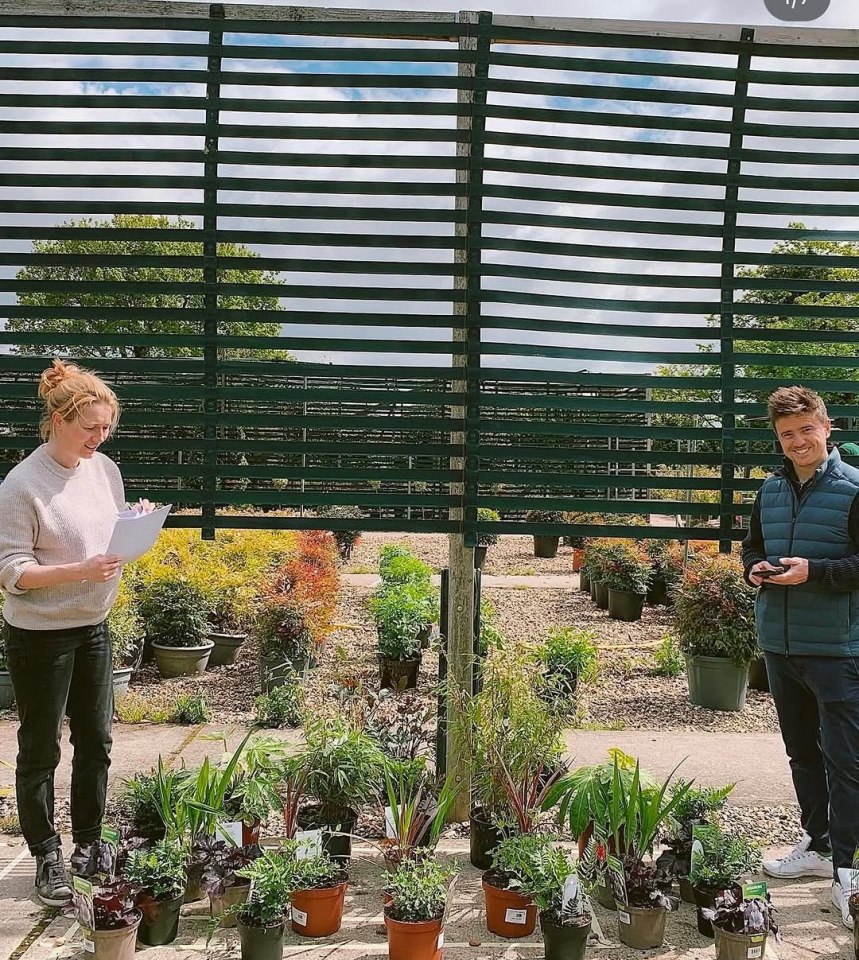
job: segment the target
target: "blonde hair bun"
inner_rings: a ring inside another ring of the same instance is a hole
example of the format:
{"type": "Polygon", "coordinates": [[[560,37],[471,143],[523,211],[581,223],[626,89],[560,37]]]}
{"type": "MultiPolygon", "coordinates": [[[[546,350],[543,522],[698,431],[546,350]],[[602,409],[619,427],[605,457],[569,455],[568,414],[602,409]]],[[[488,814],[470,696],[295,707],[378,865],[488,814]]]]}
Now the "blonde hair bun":
{"type": "Polygon", "coordinates": [[[110,387],[94,373],[75,364],[56,358],[39,378],[38,394],[45,404],[40,423],[40,434],[44,440],[50,439],[53,433],[53,418],[56,413],[64,421],[69,422],[79,418],[83,410],[95,403],[105,403],[111,410],[111,435],[115,429],[120,415],[120,410],[116,395],[110,387]]]}
{"type": "Polygon", "coordinates": [[[52,363],[51,367],[47,368],[41,375],[38,388],[38,394],[41,399],[47,400],[50,394],[65,380],[79,375],[83,372],[76,364],[67,363],[56,357],[52,363]]]}

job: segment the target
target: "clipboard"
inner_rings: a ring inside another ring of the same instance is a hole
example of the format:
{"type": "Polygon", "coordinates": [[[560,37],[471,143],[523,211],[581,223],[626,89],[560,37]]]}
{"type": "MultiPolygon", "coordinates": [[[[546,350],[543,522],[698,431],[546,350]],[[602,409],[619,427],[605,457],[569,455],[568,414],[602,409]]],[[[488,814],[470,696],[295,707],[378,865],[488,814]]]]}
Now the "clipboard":
{"type": "Polygon", "coordinates": [[[133,510],[128,510],[118,515],[110,541],[105,553],[122,557],[124,564],[137,559],[151,549],[160,534],[167,516],[172,508],[172,503],[148,513],[139,513],[133,510]]]}

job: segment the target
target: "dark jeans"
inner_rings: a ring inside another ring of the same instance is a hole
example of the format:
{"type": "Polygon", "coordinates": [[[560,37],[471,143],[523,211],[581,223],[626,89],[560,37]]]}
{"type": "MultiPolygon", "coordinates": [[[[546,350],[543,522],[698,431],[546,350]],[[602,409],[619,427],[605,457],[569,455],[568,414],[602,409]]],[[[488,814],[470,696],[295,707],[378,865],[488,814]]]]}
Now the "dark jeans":
{"type": "Polygon", "coordinates": [[[63,719],[68,713],[73,749],[71,788],[71,814],[73,842],[87,844],[99,838],[104,813],[110,757],[113,708],[112,659],[106,623],[91,626],[47,631],[24,630],[7,625],[6,649],[8,666],[15,693],[19,718],[16,788],[18,811],[22,832],[32,855],[43,855],[61,845],[54,823],[54,774],[60,759],[60,743],[63,719]]]}
{"type": "Polygon", "coordinates": [[[859,658],[840,657],[786,656],[765,652],[770,685],[801,811],[802,825],[812,839],[812,849],[824,851],[831,846],[834,869],[851,866],[859,841],[859,658]]]}

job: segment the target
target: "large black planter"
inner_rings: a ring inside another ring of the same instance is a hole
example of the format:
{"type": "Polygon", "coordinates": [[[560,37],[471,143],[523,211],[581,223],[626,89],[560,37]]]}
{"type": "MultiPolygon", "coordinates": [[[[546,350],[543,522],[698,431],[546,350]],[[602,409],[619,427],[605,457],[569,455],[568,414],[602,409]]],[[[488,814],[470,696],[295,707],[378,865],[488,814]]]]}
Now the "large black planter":
{"type": "Polygon", "coordinates": [[[586,916],[586,922],[581,924],[572,924],[560,926],[551,922],[544,913],[540,913],[540,922],[545,948],[545,960],[582,960],[586,955],[588,937],[591,929],[590,917],[586,916]]]}
{"type": "Polygon", "coordinates": [[[595,589],[595,603],[599,609],[608,610],[608,597],[609,589],[607,583],[597,582],[595,589]]]}
{"type": "Polygon", "coordinates": [[[543,558],[550,559],[556,557],[560,538],[557,536],[542,536],[534,535],[534,554],[535,558],[543,558]]]}
{"type": "Polygon", "coordinates": [[[240,918],[237,923],[241,946],[241,954],[242,960],[282,960],[284,944],[285,922],[272,927],[261,927],[245,925],[240,918]]]}
{"type": "Polygon", "coordinates": [[[353,810],[346,811],[341,816],[338,823],[331,823],[328,819],[321,816],[321,812],[317,804],[302,808],[298,815],[298,825],[302,830],[313,829],[322,829],[322,848],[332,859],[343,867],[347,867],[350,863],[352,838],[357,820],[357,813],[353,810]]]}
{"type": "Polygon", "coordinates": [[[669,605],[669,598],[666,584],[662,579],[656,579],[647,591],[646,600],[647,604],[651,606],[665,605],[669,605]]]}
{"type": "Polygon", "coordinates": [[[749,688],[755,690],[763,692],[770,692],[766,662],[763,657],[756,657],[749,663],[748,684],[749,688]]]}
{"type": "Polygon", "coordinates": [[[396,660],[380,655],[380,684],[383,689],[403,690],[416,689],[421,662],[420,658],[412,660],[396,660]]]}
{"type": "Polygon", "coordinates": [[[177,936],[180,910],[184,900],[184,893],[171,900],[156,900],[142,893],[137,903],[143,915],[137,933],[137,941],[143,945],[152,946],[159,946],[168,944],[173,942],[177,936]]]}
{"type": "Polygon", "coordinates": [[[486,818],[483,808],[478,807],[473,810],[470,816],[470,861],[473,866],[482,870],[489,870],[492,865],[491,851],[504,839],[503,834],[491,821],[486,818]]]}
{"type": "Polygon", "coordinates": [[[608,588],[608,611],[610,618],[627,622],[633,622],[641,619],[645,596],[644,594],[628,591],[624,591],[608,588]]]}

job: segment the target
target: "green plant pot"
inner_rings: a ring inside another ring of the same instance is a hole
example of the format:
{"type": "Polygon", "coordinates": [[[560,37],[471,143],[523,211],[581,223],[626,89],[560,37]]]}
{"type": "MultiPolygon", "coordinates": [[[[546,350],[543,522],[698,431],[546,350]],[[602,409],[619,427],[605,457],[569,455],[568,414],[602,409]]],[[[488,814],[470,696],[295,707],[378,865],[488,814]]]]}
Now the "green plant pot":
{"type": "Polygon", "coordinates": [[[470,861],[473,866],[484,871],[490,869],[492,864],[491,852],[501,841],[504,837],[503,833],[487,818],[483,809],[478,807],[471,812],[469,820],[470,832],[470,861]]]}
{"type": "Polygon", "coordinates": [[[272,927],[259,927],[246,925],[239,919],[237,923],[241,947],[241,954],[242,960],[282,960],[284,944],[285,922],[272,927]]]}
{"type": "Polygon", "coordinates": [[[207,668],[233,664],[240,648],[247,638],[247,633],[224,633],[210,632],[209,639],[213,641],[214,645],[209,657],[207,668]]]}
{"type": "Polygon", "coordinates": [[[273,656],[260,656],[259,665],[260,687],[263,692],[267,693],[276,688],[285,685],[292,676],[294,670],[300,677],[305,677],[310,667],[310,653],[308,652],[302,659],[290,660],[277,655],[273,656]]]}
{"type": "Polygon", "coordinates": [[[603,881],[596,886],[595,891],[595,895],[597,900],[600,905],[609,910],[615,910],[616,906],[614,896],[610,886],[607,882],[603,881]]]}
{"type": "Polygon", "coordinates": [[[383,689],[403,690],[416,689],[421,662],[421,658],[410,660],[397,660],[386,657],[380,655],[380,684],[383,689]]]}
{"type": "Polygon", "coordinates": [[[664,940],[668,911],[661,907],[647,908],[619,905],[617,907],[619,937],[622,943],[637,949],[651,949],[661,946],[664,940]]]}
{"type": "Polygon", "coordinates": [[[137,942],[147,946],[159,946],[171,943],[175,940],[178,932],[180,909],[183,903],[184,895],[168,900],[161,900],[152,898],[142,893],[137,900],[143,916],[137,931],[137,942]]]}
{"type": "Polygon", "coordinates": [[[586,923],[579,924],[557,925],[547,918],[545,914],[540,913],[540,923],[545,949],[545,960],[582,960],[586,955],[588,938],[591,930],[591,920],[588,916],[586,923]]]}
{"type": "Polygon", "coordinates": [[[715,927],[714,932],[715,936],[716,960],[747,960],[751,958],[762,960],[766,955],[767,934],[747,935],[731,933],[715,927]]]}
{"type": "Polygon", "coordinates": [[[597,582],[595,588],[595,602],[598,608],[604,610],[608,610],[609,597],[608,599],[609,589],[607,583],[597,582]]]}
{"type": "Polygon", "coordinates": [[[203,644],[191,647],[173,647],[153,642],[152,646],[159,672],[163,678],[173,678],[185,676],[202,675],[205,671],[210,654],[214,645],[211,640],[206,640],[203,644]]]}
{"type": "Polygon", "coordinates": [[[585,570],[580,571],[580,582],[579,586],[580,592],[590,593],[590,580],[589,576],[585,570]]]}
{"type": "Polygon", "coordinates": [[[597,589],[598,581],[592,577],[589,581],[589,593],[592,601],[596,602],[597,589]]]}
{"type": "Polygon", "coordinates": [[[560,538],[557,536],[542,536],[534,535],[534,557],[550,559],[556,557],[560,538]]]}
{"type": "Polygon", "coordinates": [[[715,710],[736,712],[742,709],[745,703],[748,677],[748,665],[739,666],[729,659],[718,657],[686,656],[689,699],[692,704],[715,710]]]}
{"type": "Polygon", "coordinates": [[[749,667],[748,684],[749,688],[755,690],[763,692],[770,692],[766,660],[762,657],[756,657],[750,661],[749,667]]]}
{"type": "MultiPolygon", "coordinates": [[[[112,674],[112,681],[114,697],[123,696],[128,693],[130,680],[134,667],[124,667],[122,668],[114,668],[112,674]]],[[[0,708],[5,708],[2,699],[0,695],[0,708]]]]}
{"type": "Polygon", "coordinates": [[[644,594],[627,591],[621,591],[613,588],[608,588],[608,609],[609,617],[616,620],[630,622],[641,620],[645,596],[644,594]]]}

